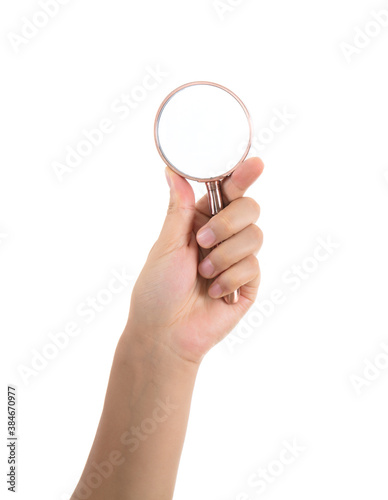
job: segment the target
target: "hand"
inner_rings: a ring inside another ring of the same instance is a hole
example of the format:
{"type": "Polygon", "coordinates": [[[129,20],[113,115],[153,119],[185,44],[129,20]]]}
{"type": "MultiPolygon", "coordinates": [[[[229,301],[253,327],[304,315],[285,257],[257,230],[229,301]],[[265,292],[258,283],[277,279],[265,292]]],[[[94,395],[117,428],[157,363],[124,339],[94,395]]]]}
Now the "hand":
{"type": "Polygon", "coordinates": [[[262,232],[255,224],[259,216],[259,205],[251,198],[243,197],[246,190],[262,174],[263,164],[259,158],[250,158],[241,164],[222,184],[225,208],[211,219],[206,195],[196,203],[193,190],[189,182],[166,167],[166,174],[170,187],[170,202],[166,218],[159,237],[149,253],[147,261],[133,289],[128,323],[126,329],[141,342],[148,345],[161,344],[183,360],[199,363],[208,350],[226,336],[244,315],[255,300],[260,280],[260,271],[256,255],[262,244],[262,232]],[[240,287],[240,298],[236,304],[226,304],[222,297],[232,292],[240,287]],[[212,250],[216,243],[222,243],[212,250]]]}

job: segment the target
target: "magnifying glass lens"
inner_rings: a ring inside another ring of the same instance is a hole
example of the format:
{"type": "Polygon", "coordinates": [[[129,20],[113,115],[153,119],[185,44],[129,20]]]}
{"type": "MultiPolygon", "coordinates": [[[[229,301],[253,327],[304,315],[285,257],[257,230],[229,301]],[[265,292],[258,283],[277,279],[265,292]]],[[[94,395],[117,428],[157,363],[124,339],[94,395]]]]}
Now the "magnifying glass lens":
{"type": "Polygon", "coordinates": [[[175,93],[165,104],[160,114],[157,133],[160,147],[166,159],[187,178],[206,179],[222,176],[238,163],[247,147],[250,139],[250,125],[245,111],[238,100],[228,92],[219,87],[207,84],[198,84],[186,87],[175,93]]]}

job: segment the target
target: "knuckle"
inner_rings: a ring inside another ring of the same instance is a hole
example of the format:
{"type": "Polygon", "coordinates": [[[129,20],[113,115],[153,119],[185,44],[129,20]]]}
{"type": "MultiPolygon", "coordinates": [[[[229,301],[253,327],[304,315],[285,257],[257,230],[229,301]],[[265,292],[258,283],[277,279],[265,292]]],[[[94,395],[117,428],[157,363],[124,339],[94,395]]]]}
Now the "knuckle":
{"type": "Polygon", "coordinates": [[[225,292],[229,293],[233,291],[238,288],[238,277],[234,274],[236,273],[227,272],[229,273],[222,273],[218,279],[220,285],[225,292]]]}
{"type": "Polygon", "coordinates": [[[263,238],[263,233],[261,229],[255,224],[251,224],[249,228],[251,233],[251,238],[258,242],[260,242],[263,238]]]}
{"type": "Polygon", "coordinates": [[[169,206],[167,210],[167,214],[165,215],[169,216],[173,215],[176,211],[174,207],[170,206],[169,206]]]}
{"type": "Polygon", "coordinates": [[[221,243],[216,249],[212,251],[213,256],[212,254],[210,257],[213,264],[215,268],[215,274],[221,270],[223,270],[227,268],[229,264],[228,255],[229,255],[227,251],[225,249],[221,243]]]}
{"type": "Polygon", "coordinates": [[[195,215],[195,208],[192,207],[180,206],[170,202],[167,209],[167,215],[182,214],[185,216],[188,215],[188,216],[192,216],[193,212],[195,215]]]}
{"type": "Polygon", "coordinates": [[[173,215],[179,212],[179,207],[174,204],[170,203],[169,204],[167,210],[167,215],[173,215]]]}
{"type": "Polygon", "coordinates": [[[260,205],[254,199],[249,197],[244,197],[246,198],[243,198],[248,207],[249,211],[253,213],[257,220],[260,214],[260,205]]]}
{"type": "Polygon", "coordinates": [[[260,271],[258,259],[253,255],[249,255],[247,258],[248,264],[251,270],[257,275],[260,271]]]}
{"type": "Polygon", "coordinates": [[[227,214],[223,213],[225,211],[223,211],[219,214],[218,219],[218,221],[220,224],[222,228],[222,232],[226,234],[233,234],[234,232],[234,226],[231,220],[227,214]]]}
{"type": "Polygon", "coordinates": [[[263,242],[263,232],[257,225],[253,224],[250,226],[251,238],[251,239],[254,249],[258,251],[261,247],[263,242]]]}

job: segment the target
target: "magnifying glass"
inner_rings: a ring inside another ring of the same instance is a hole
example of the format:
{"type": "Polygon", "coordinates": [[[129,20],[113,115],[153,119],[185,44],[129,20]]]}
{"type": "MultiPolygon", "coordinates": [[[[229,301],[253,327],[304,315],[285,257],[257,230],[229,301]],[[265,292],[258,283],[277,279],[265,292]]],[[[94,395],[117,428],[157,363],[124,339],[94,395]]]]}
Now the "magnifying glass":
{"type": "MultiPolygon", "coordinates": [[[[252,126],[250,115],[246,107],[238,96],[222,85],[205,81],[196,81],[179,86],[164,99],[157,112],[154,127],[154,134],[157,150],[164,161],[173,171],[187,179],[206,183],[210,212],[212,217],[223,209],[221,181],[235,170],[245,159],[251,146],[252,126]]],[[[239,300],[239,289],[223,298],[231,305],[239,300]]]]}

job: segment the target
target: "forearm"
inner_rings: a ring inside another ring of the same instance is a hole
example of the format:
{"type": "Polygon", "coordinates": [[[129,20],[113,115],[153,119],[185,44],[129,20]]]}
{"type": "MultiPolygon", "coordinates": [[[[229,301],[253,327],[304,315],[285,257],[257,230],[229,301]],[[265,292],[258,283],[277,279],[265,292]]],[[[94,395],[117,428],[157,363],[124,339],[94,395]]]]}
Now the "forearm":
{"type": "Polygon", "coordinates": [[[141,334],[126,329],[119,341],[114,358],[102,415],[92,448],[80,481],[71,500],[98,500],[108,498],[112,500],[168,500],[172,499],[179,461],[185,436],[190,406],[198,365],[181,359],[162,345],[149,341],[139,341],[141,334]]]}

